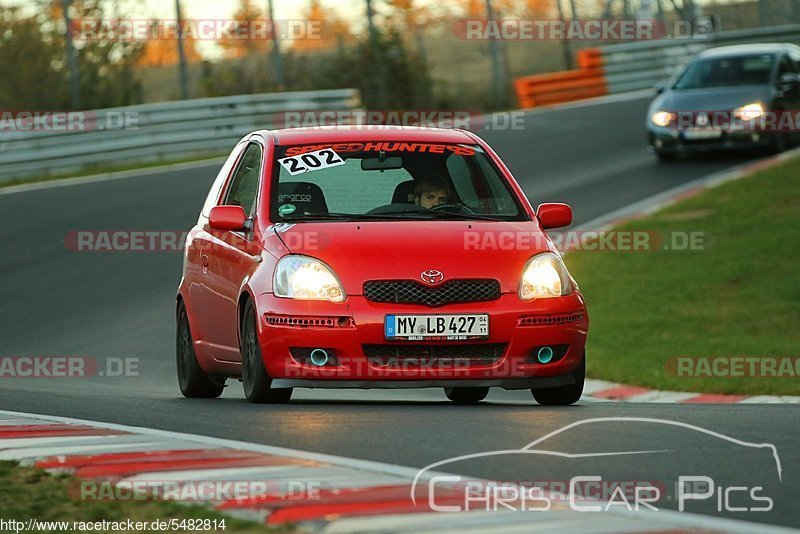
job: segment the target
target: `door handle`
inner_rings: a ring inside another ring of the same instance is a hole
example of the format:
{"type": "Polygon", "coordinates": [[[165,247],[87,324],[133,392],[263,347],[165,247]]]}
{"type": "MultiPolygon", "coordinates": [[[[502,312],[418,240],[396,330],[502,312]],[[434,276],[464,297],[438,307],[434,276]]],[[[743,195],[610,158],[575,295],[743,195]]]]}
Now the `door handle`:
{"type": "Polygon", "coordinates": [[[200,261],[203,273],[206,274],[208,269],[209,261],[208,256],[206,255],[201,255],[200,261]]]}

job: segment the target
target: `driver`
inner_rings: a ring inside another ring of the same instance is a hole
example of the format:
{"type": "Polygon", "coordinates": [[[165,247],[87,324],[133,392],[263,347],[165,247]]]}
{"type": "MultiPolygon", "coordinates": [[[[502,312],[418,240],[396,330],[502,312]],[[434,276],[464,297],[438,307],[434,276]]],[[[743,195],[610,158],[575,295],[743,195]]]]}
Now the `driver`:
{"type": "Polygon", "coordinates": [[[422,207],[429,209],[448,203],[449,195],[449,188],[446,182],[437,178],[429,178],[421,180],[415,184],[414,191],[414,203],[422,207]]]}

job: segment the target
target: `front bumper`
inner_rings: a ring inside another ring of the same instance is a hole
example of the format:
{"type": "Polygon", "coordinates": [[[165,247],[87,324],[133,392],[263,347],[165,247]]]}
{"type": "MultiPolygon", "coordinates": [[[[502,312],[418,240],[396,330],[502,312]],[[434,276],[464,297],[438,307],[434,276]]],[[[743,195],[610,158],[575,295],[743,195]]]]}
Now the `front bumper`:
{"type": "Polygon", "coordinates": [[[574,384],[572,373],[583,358],[588,322],[584,301],[579,292],[563,297],[523,302],[514,294],[504,294],[496,301],[447,305],[439,307],[369,302],[362,296],[350,296],[342,303],[290,300],[263,294],[258,297],[259,339],[267,372],[274,379],[273,387],[395,388],[402,387],[499,387],[511,390],[574,384]],[[489,339],[468,341],[387,341],[384,336],[384,319],[386,314],[431,314],[489,313],[489,339]],[[315,365],[302,355],[315,348],[323,348],[331,359],[326,365],[315,365]],[[436,357],[439,348],[448,354],[462,346],[472,355],[486,353],[480,359],[436,357]],[[538,363],[534,351],[541,346],[557,347],[555,359],[548,363],[538,363]],[[375,347],[380,351],[397,352],[397,357],[375,358],[375,347]],[[416,354],[412,358],[405,355],[406,349],[416,354]],[[432,357],[425,356],[430,348],[432,357]]]}
{"type": "Polygon", "coordinates": [[[729,131],[723,130],[719,132],[719,136],[703,138],[690,138],[691,133],[669,128],[663,128],[650,125],[648,129],[648,144],[652,150],[659,153],[670,154],[695,153],[721,150],[742,149],[755,149],[765,147],[774,143],[775,133],[771,133],[755,131],[729,131]]]}

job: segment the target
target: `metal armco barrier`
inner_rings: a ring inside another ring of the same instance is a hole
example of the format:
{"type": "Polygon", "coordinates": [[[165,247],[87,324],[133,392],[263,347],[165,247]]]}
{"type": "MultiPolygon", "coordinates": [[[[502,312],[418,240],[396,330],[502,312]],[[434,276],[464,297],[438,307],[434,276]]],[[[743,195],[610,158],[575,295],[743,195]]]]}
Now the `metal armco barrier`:
{"type": "Polygon", "coordinates": [[[680,70],[694,55],[707,48],[731,45],[765,42],[781,42],[800,43],[800,24],[773,27],[722,32],[703,37],[680,39],[636,42],[599,47],[603,67],[610,94],[646,89],[650,88],[675,76],[680,70]]]}
{"type": "Polygon", "coordinates": [[[694,38],[666,39],[618,44],[580,50],[578,54],[579,68],[574,70],[521,77],[515,81],[515,89],[520,107],[525,108],[571,101],[580,99],[652,88],[676,75],[685,64],[700,51],[710,47],[763,42],[788,42],[800,44],[800,24],[773,27],[722,32],[694,38]]]}
{"type": "Polygon", "coordinates": [[[0,182],[19,177],[52,175],[78,171],[95,166],[171,160],[224,151],[232,146],[244,135],[253,130],[272,127],[272,121],[282,122],[280,113],[286,111],[344,110],[357,109],[360,105],[360,96],[356,89],[329,90],[242,95],[139,105],[75,113],[78,131],[44,131],[40,128],[25,132],[13,127],[14,121],[4,120],[0,129],[0,182]]]}

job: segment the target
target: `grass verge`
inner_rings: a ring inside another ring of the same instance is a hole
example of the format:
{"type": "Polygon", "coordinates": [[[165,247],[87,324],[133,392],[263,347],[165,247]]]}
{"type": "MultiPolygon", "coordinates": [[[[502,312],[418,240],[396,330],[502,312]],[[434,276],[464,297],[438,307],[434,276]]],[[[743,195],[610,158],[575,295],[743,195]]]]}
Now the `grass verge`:
{"type": "MultiPolygon", "coordinates": [[[[675,357],[800,357],[800,245],[800,158],[728,183],[678,203],[648,217],[618,226],[615,230],[649,232],[651,243],[663,240],[653,251],[579,251],[568,253],[565,259],[587,300],[591,325],[587,348],[587,374],[594,378],[667,390],[749,394],[800,395],[800,378],[795,360],[794,375],[782,372],[783,377],[731,377],[709,376],[697,362],[690,365],[703,376],[677,376],[675,357]],[[691,232],[703,232],[702,250],[663,250],[672,237],[691,232]]],[[[742,372],[749,373],[747,361],[742,372]]]]}
{"type": "MultiPolygon", "coordinates": [[[[154,520],[168,521],[177,520],[176,529],[167,529],[171,532],[192,532],[187,523],[186,528],[180,526],[182,520],[204,520],[217,521],[217,529],[210,528],[200,529],[205,531],[232,532],[240,533],[289,532],[289,528],[277,529],[269,528],[262,524],[224,515],[206,507],[165,501],[82,501],[75,497],[75,489],[80,480],[68,474],[50,474],[38,468],[21,466],[15,462],[0,461],[0,518],[6,521],[13,520],[24,522],[26,527],[30,519],[47,522],[68,522],[68,526],[60,529],[51,525],[51,531],[82,532],[79,524],[77,529],[73,522],[88,522],[95,523],[104,521],[115,522],[145,522],[151,525],[154,520]],[[220,528],[222,520],[225,528],[220,528]]],[[[40,530],[47,527],[40,525],[40,530]]]]}

